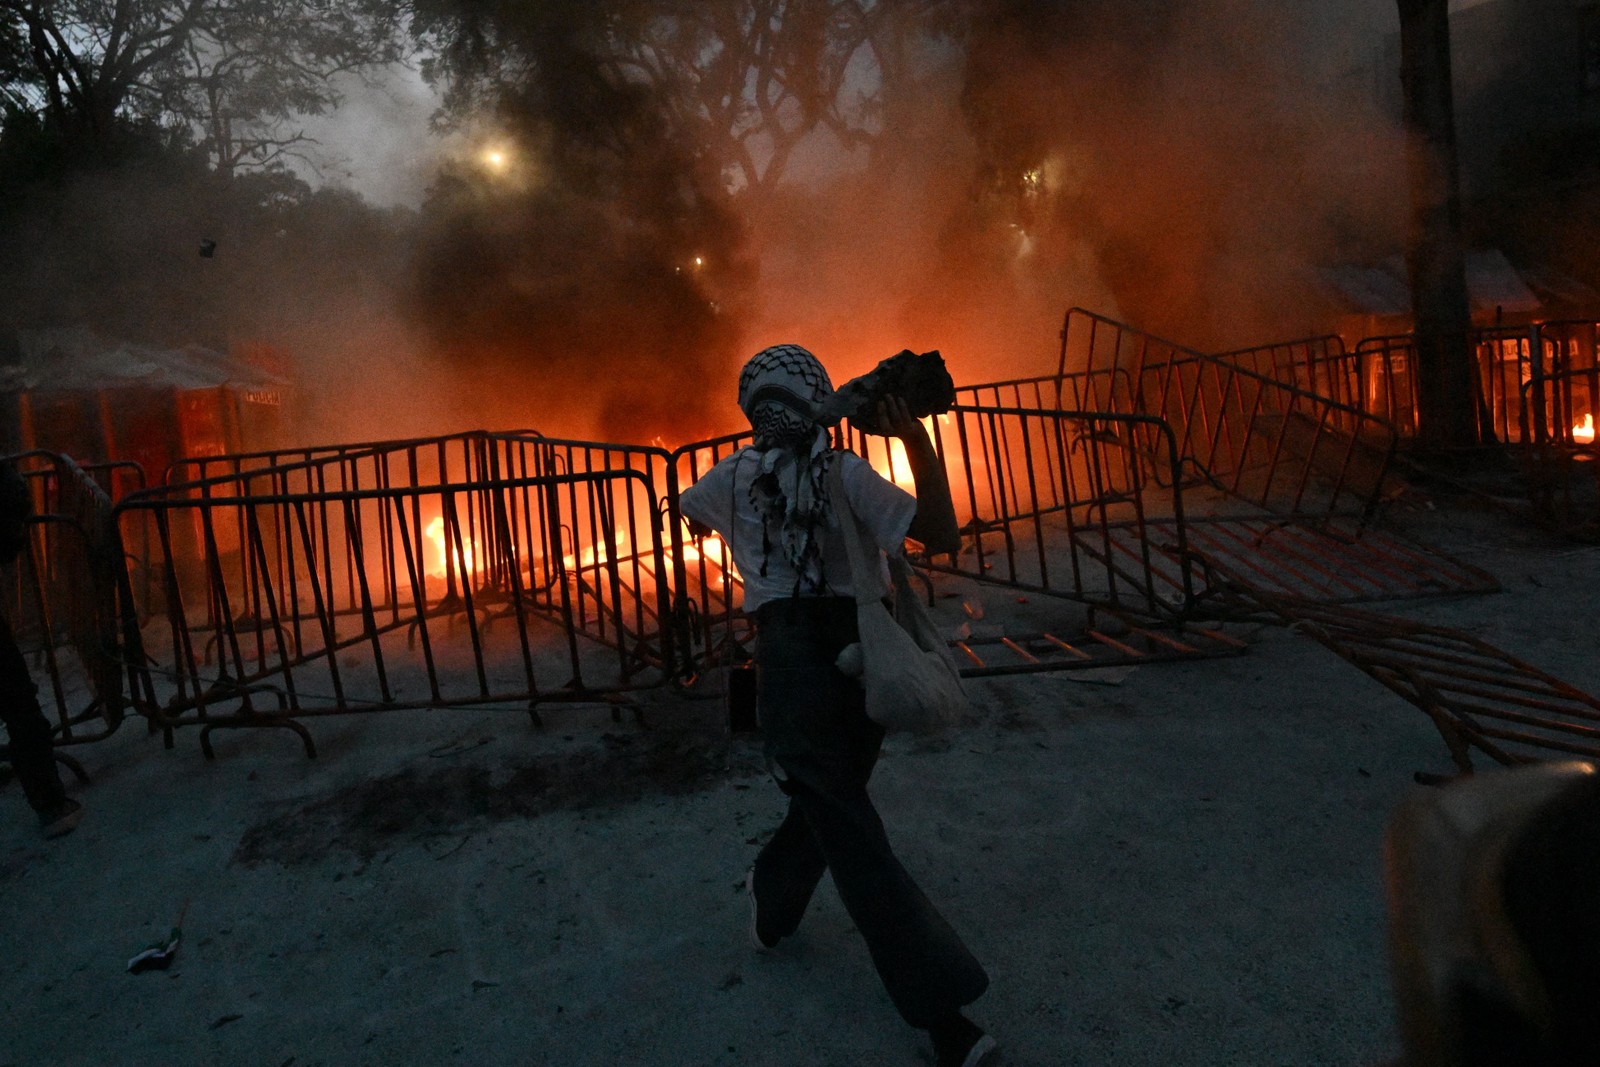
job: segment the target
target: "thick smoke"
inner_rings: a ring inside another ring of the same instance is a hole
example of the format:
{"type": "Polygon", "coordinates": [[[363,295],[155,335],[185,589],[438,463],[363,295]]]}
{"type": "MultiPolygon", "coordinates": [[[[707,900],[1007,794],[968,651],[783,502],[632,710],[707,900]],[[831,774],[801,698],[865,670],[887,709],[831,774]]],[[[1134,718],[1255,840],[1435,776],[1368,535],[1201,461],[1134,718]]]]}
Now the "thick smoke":
{"type": "Polygon", "coordinates": [[[583,4],[561,3],[497,23],[498,45],[525,61],[520,80],[477,111],[481,145],[503,144],[511,162],[498,174],[467,160],[438,180],[425,207],[409,296],[413,319],[455,382],[424,397],[477,425],[524,426],[580,436],[674,442],[738,427],[732,375],[740,359],[768,343],[798,342],[814,349],[841,381],[904,347],[942,350],[959,382],[1035,374],[1053,368],[1063,312],[1080,305],[1192,345],[1217,349],[1324,331],[1333,321],[1316,267],[1396,254],[1405,225],[1399,131],[1379,114],[1369,79],[1333,77],[1342,63],[1378,48],[1370,11],[1341,36],[1337,19],[1312,20],[1266,0],[1087,0],[1069,5],[1018,0],[973,0],[949,8],[963,17],[905,37],[893,79],[860,62],[843,92],[876,96],[871,143],[847,148],[822,127],[802,144],[775,187],[733,190],[657,88],[618,82],[601,61],[606,45],[583,4]]]}
{"type": "Polygon", "coordinates": [[[874,100],[867,141],[847,145],[822,127],[801,144],[773,188],[734,187],[661,90],[619,80],[605,64],[599,4],[555,0],[543,5],[495,4],[495,32],[463,35],[504,61],[456,141],[507,152],[504,170],[485,169],[468,153],[437,178],[419,214],[373,212],[325,190],[218,192],[218,181],[191,173],[92,175],[25,220],[14,220],[5,306],[16,324],[79,324],[172,343],[268,341],[290,352],[303,380],[297,443],[524,426],[574,436],[675,443],[738,427],[733,380],[740,359],[770,343],[811,346],[841,381],[902,348],[941,349],[961,383],[1038,373],[1053,367],[1062,312],[1078,304],[1196,346],[1221,348],[1327,329],[1316,266],[1398,253],[1405,220],[1399,133],[1375,113],[1371,81],[1329,79],[1329,49],[1355,57],[1381,43],[1369,17],[1344,41],[1316,37],[1337,22],[1265,0],[962,0],[943,23],[907,34],[888,75],[858,57],[842,92],[874,100]],[[220,241],[215,259],[194,255],[200,237],[220,241]]]}
{"type": "Polygon", "coordinates": [[[1294,6],[1253,0],[1103,2],[1062,5],[1000,0],[976,23],[962,103],[998,188],[1025,172],[1038,211],[1024,224],[1048,256],[1087,243],[1122,318],[1199,347],[1221,348],[1304,334],[1327,327],[1315,267],[1371,253],[1373,243],[1396,251],[1403,224],[1403,158],[1397,130],[1378,115],[1370,84],[1328,81],[1318,55],[1330,42],[1307,38],[1308,24],[1294,6]]]}
{"type": "Polygon", "coordinates": [[[806,180],[790,181],[750,216],[751,247],[761,266],[750,342],[795,341],[813,346],[839,377],[860,372],[901,347],[942,349],[959,382],[1037,374],[1054,367],[1062,314],[1079,305],[1197,347],[1221,349],[1331,330],[1336,317],[1318,267],[1379,259],[1401,252],[1405,214],[1402,139],[1393,121],[1379,113],[1369,60],[1382,41],[1369,11],[1345,24],[1261,0],[1093,0],[1072,4],[988,0],[968,6],[965,33],[923,40],[912,82],[886,94],[873,150],[835,156],[806,180]]]}
{"type": "MultiPolygon", "coordinates": [[[[814,349],[841,381],[904,347],[942,350],[959,382],[1038,374],[1054,366],[1062,313],[1080,305],[1192,346],[1217,350],[1333,330],[1338,310],[1319,267],[1389,260],[1403,252],[1406,212],[1403,139],[1386,105],[1395,92],[1384,36],[1395,31],[1392,0],[1364,0],[1314,9],[1262,0],[968,0],[946,6],[953,19],[906,36],[893,77],[860,61],[843,92],[875,98],[870,142],[848,147],[822,127],[802,144],[775,187],[732,191],[662,96],[603,77],[581,4],[554,4],[565,15],[522,27],[536,78],[504,98],[488,125],[516,147],[520,170],[497,178],[468,167],[440,180],[427,207],[412,292],[418,320],[459,380],[451,416],[593,436],[678,441],[739,426],[731,382],[738,359],[770,343],[798,342],[814,349]]],[[[1593,257],[1594,213],[1577,204],[1562,215],[1566,248],[1552,238],[1534,252],[1579,274],[1593,257]]],[[[1566,140],[1512,159],[1552,174],[1580,159],[1566,140]]],[[[1540,227],[1511,205],[1501,229],[1537,236],[1540,227]]]]}
{"type": "Polygon", "coordinates": [[[665,103],[646,88],[610,77],[595,50],[593,18],[578,8],[560,6],[508,27],[530,61],[528,82],[500,95],[492,125],[502,157],[495,167],[462,166],[441,178],[426,204],[412,295],[415,313],[440,351],[470,378],[482,412],[495,421],[611,440],[678,440],[714,430],[710,390],[730,376],[735,361],[740,292],[745,288],[741,227],[714,175],[668,121],[665,103]]]}
{"type": "Polygon", "coordinates": [[[890,102],[891,109],[869,157],[812,181],[789,183],[752,220],[753,245],[761,257],[758,315],[751,332],[757,341],[792,340],[813,347],[839,379],[862,372],[902,348],[941,350],[959,383],[1040,372],[1054,365],[1055,335],[1068,300],[1103,308],[1113,303],[1087,246],[1069,239],[1049,259],[1029,254],[1024,245],[1032,238],[1014,226],[1015,206],[989,204],[980,183],[985,163],[959,108],[962,69],[960,53],[948,47],[928,50],[917,82],[890,102]]]}
{"type": "MultiPolygon", "coordinates": [[[[433,431],[439,420],[408,401],[425,376],[436,369],[398,325],[393,297],[409,256],[411,213],[374,211],[349,191],[311,189],[289,175],[257,174],[226,180],[184,156],[151,151],[142,157],[68,173],[53,183],[12,180],[7,186],[22,192],[0,209],[0,327],[25,331],[87,327],[112,346],[123,341],[172,347],[197,344],[244,359],[270,351],[270,370],[288,370],[298,379],[280,436],[242,441],[247,448],[353,440],[433,431]],[[410,390],[390,386],[399,380],[413,383],[410,390]]],[[[57,386],[47,370],[33,385],[46,391],[57,386]]]]}

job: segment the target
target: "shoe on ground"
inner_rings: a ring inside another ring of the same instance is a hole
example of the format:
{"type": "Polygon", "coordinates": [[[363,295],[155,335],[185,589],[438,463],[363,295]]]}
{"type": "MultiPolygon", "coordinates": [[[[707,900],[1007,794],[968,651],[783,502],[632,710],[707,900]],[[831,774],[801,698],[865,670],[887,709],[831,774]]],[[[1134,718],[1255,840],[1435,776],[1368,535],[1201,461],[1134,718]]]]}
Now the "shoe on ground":
{"type": "Polygon", "coordinates": [[[80,802],[65,797],[59,806],[39,813],[41,831],[46,838],[57,838],[72,832],[78,825],[83,815],[83,808],[80,802]]]}
{"type": "Polygon", "coordinates": [[[760,931],[759,918],[759,906],[754,887],[754,866],[747,871],[746,882],[746,891],[749,903],[749,916],[748,935],[751,946],[758,952],[768,952],[775,948],[781,940],[781,936],[771,935],[763,936],[760,931]]]}
{"type": "Polygon", "coordinates": [[[960,1063],[960,1067],[982,1067],[982,1065],[998,1063],[998,1045],[994,1038],[985,1033],[980,1036],[960,1063]]]}
{"type": "Polygon", "coordinates": [[[975,1024],[963,1016],[958,1015],[948,1023],[929,1029],[934,1043],[937,1067],[980,1067],[997,1063],[998,1046],[995,1040],[975,1024]]]}

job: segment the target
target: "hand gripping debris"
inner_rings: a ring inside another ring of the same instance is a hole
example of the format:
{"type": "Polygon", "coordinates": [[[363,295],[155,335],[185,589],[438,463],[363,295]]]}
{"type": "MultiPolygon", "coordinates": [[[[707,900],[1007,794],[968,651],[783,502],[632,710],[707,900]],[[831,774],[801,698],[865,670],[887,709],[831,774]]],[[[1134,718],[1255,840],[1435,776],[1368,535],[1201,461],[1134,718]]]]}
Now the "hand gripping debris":
{"type": "Polygon", "coordinates": [[[945,413],[955,401],[955,386],[938,350],[917,354],[907,349],[880,362],[872,371],[846,382],[820,404],[817,421],[825,425],[832,425],[847,417],[861,431],[878,434],[887,430],[877,425],[877,408],[880,401],[890,396],[897,396],[904,400],[911,414],[918,419],[945,413]]]}

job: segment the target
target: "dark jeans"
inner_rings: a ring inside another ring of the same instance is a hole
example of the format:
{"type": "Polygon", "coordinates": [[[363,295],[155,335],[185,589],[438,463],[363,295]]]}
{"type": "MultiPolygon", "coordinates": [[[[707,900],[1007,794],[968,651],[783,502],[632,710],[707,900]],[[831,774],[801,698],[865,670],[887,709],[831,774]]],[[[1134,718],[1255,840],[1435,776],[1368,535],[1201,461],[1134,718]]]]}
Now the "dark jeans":
{"type": "Polygon", "coordinates": [[[36,686],[10,627],[4,617],[0,615],[0,718],[7,730],[9,759],[30,805],[38,812],[53,811],[65,800],[65,792],[54,762],[51,727],[38,702],[36,686]]]}
{"type": "Polygon", "coordinates": [[[848,598],[794,598],[766,603],[757,612],[758,711],[769,762],[790,802],[785,819],[756,859],[753,879],[765,922],[780,936],[794,932],[824,871],[829,869],[844,906],[864,938],[876,968],[896,1008],[911,1026],[926,1028],[982,995],[989,981],[983,969],[896,858],[866,788],[884,737],[884,730],[865,715],[862,687],[832,666],[839,650],[857,639],[854,601],[848,598]]]}

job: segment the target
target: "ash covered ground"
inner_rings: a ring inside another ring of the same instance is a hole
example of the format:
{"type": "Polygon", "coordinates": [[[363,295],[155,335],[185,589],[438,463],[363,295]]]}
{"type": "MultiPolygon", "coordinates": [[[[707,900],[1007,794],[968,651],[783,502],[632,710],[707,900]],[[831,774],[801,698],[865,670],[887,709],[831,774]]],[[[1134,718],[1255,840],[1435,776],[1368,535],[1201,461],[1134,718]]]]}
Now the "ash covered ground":
{"type": "MultiPolygon", "coordinates": [[[[930,1062],[922,1040],[896,1017],[837,898],[825,883],[799,936],[768,957],[746,945],[742,872],[783,809],[752,738],[722,736],[719,697],[696,700],[665,695],[644,709],[643,726],[602,706],[545,707],[543,732],[519,708],[430,711],[311,721],[320,757],[309,761],[287,731],[219,731],[213,763],[186,730],[170,752],[135,723],[78,753],[93,776],[81,829],[59,842],[41,841],[15,784],[0,790],[0,885],[9,917],[0,929],[0,1064],[699,1064],[916,1065],[930,1062]],[[185,904],[182,944],[170,969],[130,975],[127,959],[164,935],[185,904]]],[[[1386,960],[1380,848],[1385,821],[1418,770],[1448,771],[1447,750],[1424,715],[1304,636],[1260,627],[1244,656],[1086,676],[1061,672],[974,681],[978,720],[935,740],[891,739],[873,789],[901,857],[989,967],[993,986],[971,1013],[1004,1043],[1008,1064],[1376,1064],[1397,1052],[1386,960]]],[[[1384,520],[1497,575],[1505,591],[1491,596],[1385,605],[1382,610],[1466,630],[1591,692],[1600,691],[1591,606],[1600,550],[1558,541],[1500,514],[1412,493],[1391,504],[1384,520]]],[[[1019,609],[998,590],[985,600],[991,621],[1019,609]]]]}

